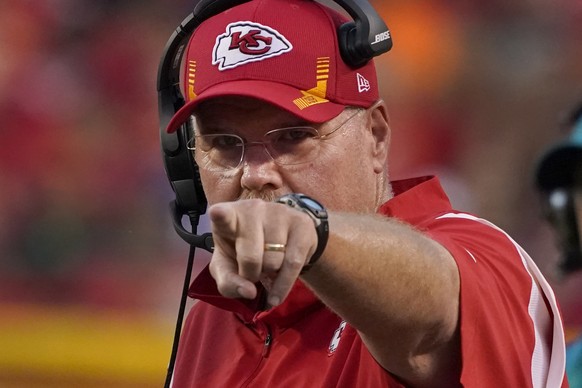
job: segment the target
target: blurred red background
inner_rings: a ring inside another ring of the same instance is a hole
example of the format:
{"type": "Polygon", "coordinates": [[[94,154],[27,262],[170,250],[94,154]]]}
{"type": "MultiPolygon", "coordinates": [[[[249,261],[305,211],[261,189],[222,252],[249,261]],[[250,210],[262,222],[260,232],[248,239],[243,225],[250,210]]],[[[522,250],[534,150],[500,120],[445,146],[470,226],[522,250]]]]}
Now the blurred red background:
{"type": "MultiPolygon", "coordinates": [[[[127,0],[2,0],[0,4],[0,325],[0,387],[159,387],[164,381],[188,248],[173,232],[167,206],[172,197],[160,156],[155,80],[160,56],[170,34],[194,6],[195,1],[127,0]]],[[[374,3],[391,29],[395,43],[392,51],[377,60],[384,96],[390,110],[394,138],[390,160],[393,179],[423,173],[440,174],[456,208],[476,213],[502,227],[527,249],[551,281],[562,304],[565,319],[574,332],[582,325],[582,276],[558,280],[553,271],[558,255],[548,226],[543,222],[532,180],[533,168],[543,149],[564,136],[558,125],[560,118],[582,95],[582,4],[577,0],[458,2],[440,0],[378,1],[374,3]]],[[[203,253],[197,257],[199,268],[208,257],[203,253]]]]}

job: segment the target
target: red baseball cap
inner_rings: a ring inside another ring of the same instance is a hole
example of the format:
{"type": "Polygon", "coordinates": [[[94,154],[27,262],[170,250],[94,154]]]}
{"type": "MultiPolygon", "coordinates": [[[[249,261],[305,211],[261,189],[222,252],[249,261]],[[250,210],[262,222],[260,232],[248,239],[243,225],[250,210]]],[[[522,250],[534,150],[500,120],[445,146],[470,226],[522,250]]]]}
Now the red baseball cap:
{"type": "Polygon", "coordinates": [[[254,0],[229,9],[205,21],[194,31],[186,49],[183,67],[183,86],[186,103],[172,118],[167,128],[167,132],[173,132],[188,119],[197,105],[203,101],[222,96],[243,96],[255,98],[270,103],[310,122],[321,123],[336,117],[347,106],[370,107],[379,97],[375,67],[372,60],[358,69],[351,68],[342,59],[338,48],[337,27],[351,19],[313,0],[254,0]]]}

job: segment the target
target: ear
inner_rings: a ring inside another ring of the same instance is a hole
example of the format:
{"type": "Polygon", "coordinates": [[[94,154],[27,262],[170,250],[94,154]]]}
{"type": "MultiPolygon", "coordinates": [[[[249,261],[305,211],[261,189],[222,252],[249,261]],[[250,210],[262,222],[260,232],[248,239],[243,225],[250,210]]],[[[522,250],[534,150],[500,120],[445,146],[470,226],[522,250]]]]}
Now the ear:
{"type": "Polygon", "coordinates": [[[391,130],[389,124],[389,119],[386,105],[384,100],[380,99],[372,106],[368,108],[369,118],[369,129],[371,133],[373,141],[373,147],[374,169],[375,173],[380,173],[386,170],[390,142],[391,130]]]}

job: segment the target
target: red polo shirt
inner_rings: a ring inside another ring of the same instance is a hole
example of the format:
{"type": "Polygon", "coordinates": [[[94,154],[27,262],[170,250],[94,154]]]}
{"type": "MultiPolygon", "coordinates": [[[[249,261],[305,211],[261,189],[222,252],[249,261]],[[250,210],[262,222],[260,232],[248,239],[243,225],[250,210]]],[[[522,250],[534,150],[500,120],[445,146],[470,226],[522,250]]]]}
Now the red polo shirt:
{"type": "MultiPolygon", "coordinates": [[[[560,342],[561,324],[553,294],[525,252],[500,229],[471,215],[454,211],[436,178],[426,177],[393,182],[395,196],[381,207],[380,213],[410,223],[446,247],[456,260],[461,277],[460,314],[463,365],[461,383],[467,387],[498,387],[564,386],[563,346],[560,342]]],[[[301,281],[297,281],[287,299],[279,306],[267,311],[259,310],[264,291],[253,301],[225,298],[219,295],[214,281],[206,268],[193,282],[188,295],[197,300],[190,312],[184,326],[174,374],[173,387],[293,387],[403,387],[373,359],[356,331],[319,301],[301,281]]]]}

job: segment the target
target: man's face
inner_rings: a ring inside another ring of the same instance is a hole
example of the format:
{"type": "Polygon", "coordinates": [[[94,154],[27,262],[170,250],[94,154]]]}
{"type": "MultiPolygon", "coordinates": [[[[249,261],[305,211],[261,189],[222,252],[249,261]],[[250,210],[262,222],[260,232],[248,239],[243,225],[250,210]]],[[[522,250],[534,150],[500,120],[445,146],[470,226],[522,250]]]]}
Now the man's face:
{"type": "MultiPolygon", "coordinates": [[[[237,169],[219,172],[208,167],[202,151],[197,150],[195,155],[206,195],[210,204],[247,198],[259,198],[271,200],[289,192],[304,193],[321,201],[330,209],[347,211],[372,212],[386,199],[386,190],[382,178],[385,168],[389,134],[389,129],[371,130],[374,122],[386,123],[381,113],[372,114],[368,111],[362,111],[349,120],[327,139],[319,141],[319,151],[315,159],[306,163],[294,165],[278,165],[269,156],[262,145],[246,147],[243,161],[237,169]]],[[[310,124],[287,112],[258,100],[240,97],[221,97],[203,103],[195,113],[197,120],[197,132],[201,134],[220,133],[234,133],[249,142],[264,141],[264,134],[273,129],[310,124]]],[[[322,134],[328,134],[354,114],[356,110],[347,110],[328,122],[320,125],[311,125],[322,134]]]]}

